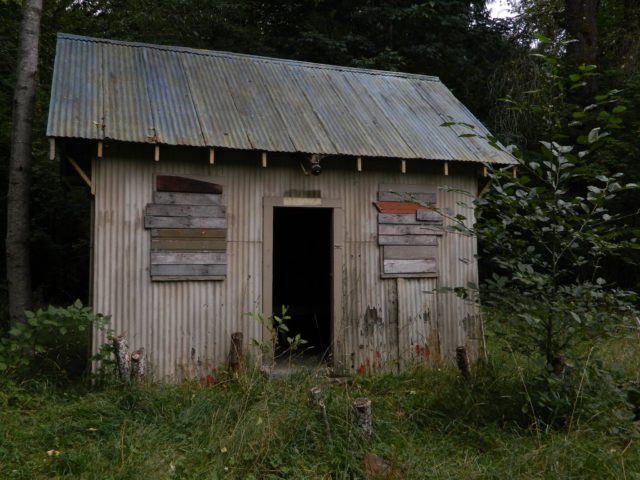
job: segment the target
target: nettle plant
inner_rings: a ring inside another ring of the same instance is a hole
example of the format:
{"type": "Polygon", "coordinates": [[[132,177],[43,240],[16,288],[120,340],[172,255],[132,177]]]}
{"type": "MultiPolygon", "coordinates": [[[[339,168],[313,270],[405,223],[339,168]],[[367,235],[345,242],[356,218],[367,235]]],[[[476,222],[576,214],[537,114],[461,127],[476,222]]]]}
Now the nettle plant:
{"type": "MultiPolygon", "coordinates": [[[[529,110],[547,127],[549,141],[541,141],[539,152],[512,152],[519,162],[515,176],[512,167],[492,169],[488,164],[489,182],[482,197],[475,202],[477,222],[471,230],[464,227],[463,219],[455,218],[452,229],[477,236],[483,264],[493,273],[482,283],[481,294],[483,305],[491,310],[488,320],[493,319],[493,331],[507,339],[512,348],[526,354],[542,354],[550,367],[564,362],[564,355],[580,355],[580,346],[615,331],[622,324],[638,315],[634,308],[635,294],[618,289],[604,277],[602,266],[606,260],[640,247],[621,216],[609,210],[609,206],[622,192],[638,188],[636,184],[622,182],[622,174],[608,174],[589,158],[609,140],[610,132],[620,128],[625,107],[619,103],[619,90],[597,95],[587,107],[573,108],[568,100],[595,75],[595,66],[580,66],[579,72],[562,77],[557,59],[543,56],[548,70],[551,103],[539,107],[509,99],[514,108],[529,110]]],[[[495,138],[484,136],[486,140],[497,148],[502,148],[495,138]]],[[[472,130],[463,136],[481,136],[472,130]]]]}

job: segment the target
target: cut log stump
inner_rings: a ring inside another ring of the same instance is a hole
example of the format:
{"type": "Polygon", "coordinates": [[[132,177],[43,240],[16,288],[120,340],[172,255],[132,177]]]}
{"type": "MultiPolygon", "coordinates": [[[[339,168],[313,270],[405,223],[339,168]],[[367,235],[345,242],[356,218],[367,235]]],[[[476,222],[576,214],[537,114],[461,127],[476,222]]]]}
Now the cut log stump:
{"type": "Polygon", "coordinates": [[[129,382],[131,377],[131,362],[128,343],[125,335],[120,335],[112,339],[113,341],[114,352],[116,359],[116,363],[119,379],[124,382],[129,382]]]}
{"type": "Polygon", "coordinates": [[[326,406],[324,401],[322,397],[322,392],[320,387],[313,387],[310,391],[310,401],[313,405],[318,407],[320,411],[327,434],[331,441],[331,433],[329,421],[326,406]]]}
{"type": "Polygon", "coordinates": [[[143,382],[146,376],[146,359],[144,353],[144,348],[140,348],[131,354],[131,372],[132,380],[136,382],[143,382]]]}
{"type": "Polygon", "coordinates": [[[231,343],[229,355],[229,366],[235,373],[239,373],[241,369],[243,361],[243,332],[236,332],[231,335],[231,343]]]}
{"type": "Polygon", "coordinates": [[[459,371],[464,380],[470,380],[471,376],[469,360],[467,353],[466,346],[460,346],[456,348],[456,360],[459,371]]]}
{"type": "Polygon", "coordinates": [[[357,398],[353,400],[352,404],[355,414],[356,425],[366,438],[370,439],[373,434],[372,404],[370,399],[362,397],[363,398],[357,398]]]}

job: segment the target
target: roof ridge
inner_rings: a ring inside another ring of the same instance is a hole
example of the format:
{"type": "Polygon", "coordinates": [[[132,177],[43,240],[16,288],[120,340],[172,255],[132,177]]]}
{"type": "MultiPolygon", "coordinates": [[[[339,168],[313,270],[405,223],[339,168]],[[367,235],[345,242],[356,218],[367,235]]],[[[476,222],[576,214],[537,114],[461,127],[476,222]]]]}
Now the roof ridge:
{"type": "Polygon", "coordinates": [[[243,59],[258,61],[268,63],[274,63],[326,70],[344,71],[358,73],[391,77],[406,78],[441,83],[440,77],[420,74],[344,66],[311,62],[248,54],[213,50],[199,49],[188,47],[155,44],[140,42],[134,42],[92,37],[59,32],[56,38],[69,40],[111,44],[140,48],[146,48],[176,52],[180,52],[189,53],[197,55],[243,59]]]}

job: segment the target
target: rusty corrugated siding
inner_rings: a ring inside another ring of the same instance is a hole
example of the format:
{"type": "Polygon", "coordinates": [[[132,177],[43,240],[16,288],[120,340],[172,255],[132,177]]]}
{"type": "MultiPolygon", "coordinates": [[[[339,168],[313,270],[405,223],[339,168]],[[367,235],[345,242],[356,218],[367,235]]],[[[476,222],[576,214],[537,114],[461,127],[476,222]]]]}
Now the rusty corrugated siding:
{"type": "Polygon", "coordinates": [[[436,77],[341,67],[236,54],[108,40],[59,33],[53,79],[47,136],[145,142],[171,145],[206,146],[277,152],[294,152],[377,157],[516,163],[512,157],[491,147],[483,139],[458,137],[460,128],[441,128],[442,123],[452,121],[475,125],[477,134],[487,135],[487,131],[436,77]]]}
{"type": "MultiPolygon", "coordinates": [[[[440,277],[431,279],[380,279],[379,249],[376,236],[377,212],[373,204],[380,184],[419,184],[453,188],[438,191],[438,204],[454,213],[471,214],[459,204],[469,199],[459,191],[475,191],[476,181],[473,172],[465,167],[451,168],[451,176],[443,177],[433,164],[418,162],[409,165],[411,174],[404,175],[381,167],[385,161],[369,169],[371,163],[365,162],[365,171],[359,174],[339,161],[327,165],[319,177],[304,176],[295,160],[284,158],[269,159],[269,168],[260,168],[258,156],[248,151],[243,155],[220,154],[215,166],[207,165],[206,156],[182,151],[165,151],[160,162],[153,162],[148,151],[124,146],[112,146],[107,157],[96,161],[94,296],[94,310],[113,315],[112,326],[117,333],[126,333],[132,348],[146,347],[158,378],[200,377],[227,359],[230,333],[243,330],[246,342],[262,338],[261,326],[247,314],[260,311],[262,305],[263,197],[283,196],[290,190],[319,190],[323,198],[341,200],[345,216],[344,243],[344,263],[338,275],[342,275],[342,332],[335,332],[344,342],[346,368],[354,373],[357,369],[392,371],[403,365],[426,363],[440,357],[449,358],[457,346],[466,343],[474,350],[477,346],[477,309],[453,294],[433,293],[440,286],[463,286],[469,281],[477,282],[477,268],[473,257],[476,250],[475,239],[445,232],[440,243],[440,277]],[[151,282],[149,275],[150,234],[143,226],[144,207],[151,201],[154,173],[186,174],[210,177],[223,184],[228,223],[228,277],[222,282],[151,282]]],[[[97,334],[95,345],[105,340],[97,334]]]]}

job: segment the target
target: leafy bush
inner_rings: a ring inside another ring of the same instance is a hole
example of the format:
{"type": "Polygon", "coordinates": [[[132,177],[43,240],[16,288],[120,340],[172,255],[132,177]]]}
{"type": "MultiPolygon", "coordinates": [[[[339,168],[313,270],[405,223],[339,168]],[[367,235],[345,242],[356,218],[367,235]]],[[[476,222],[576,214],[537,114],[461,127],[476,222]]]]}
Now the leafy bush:
{"type": "Polygon", "coordinates": [[[9,376],[20,377],[46,376],[50,379],[61,380],[79,376],[86,370],[89,348],[89,338],[92,326],[106,330],[110,317],[94,313],[91,308],[85,306],[78,300],[73,305],[66,307],[49,306],[34,312],[26,311],[26,322],[15,325],[9,330],[8,335],[0,339],[0,370],[9,376]]]}
{"type": "MultiPolygon", "coordinates": [[[[477,236],[480,246],[482,267],[492,273],[484,279],[480,292],[482,304],[493,308],[487,319],[494,331],[506,337],[513,348],[525,354],[540,353],[551,364],[587,343],[607,335],[638,314],[633,304],[637,301],[636,293],[623,291],[607,280],[604,265],[613,258],[627,258],[629,252],[640,247],[627,218],[609,208],[624,192],[639,189],[636,183],[623,183],[622,174],[609,172],[589,160],[598,149],[611,140],[612,133],[622,128],[622,115],[626,109],[619,101],[619,90],[592,96],[588,106],[573,105],[572,101],[587,98],[576,94],[596,72],[594,65],[580,66],[578,72],[565,76],[557,58],[540,55],[545,61],[548,88],[556,102],[552,105],[536,105],[523,101],[510,101],[514,109],[526,110],[538,116],[540,124],[547,126],[547,140],[541,141],[539,151],[513,151],[518,160],[518,174],[511,168],[487,168],[489,180],[482,197],[475,202],[478,221],[471,230],[465,226],[465,218],[452,217],[454,230],[477,236]]],[[[481,136],[498,149],[496,138],[470,133],[464,136],[481,136]]]]}

